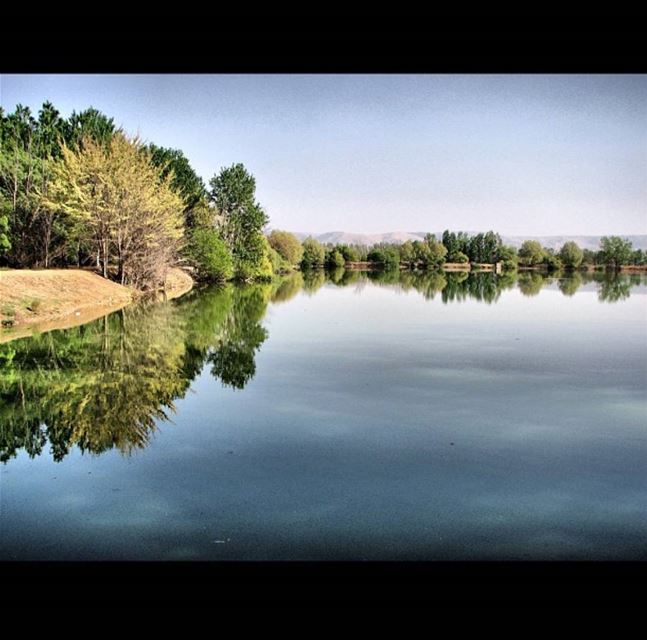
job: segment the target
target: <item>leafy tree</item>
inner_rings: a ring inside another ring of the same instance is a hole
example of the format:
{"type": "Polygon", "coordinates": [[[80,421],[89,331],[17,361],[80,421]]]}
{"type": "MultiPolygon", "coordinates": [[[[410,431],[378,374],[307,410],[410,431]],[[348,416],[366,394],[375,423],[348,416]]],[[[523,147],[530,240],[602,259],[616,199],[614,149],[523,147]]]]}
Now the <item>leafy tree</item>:
{"type": "Polygon", "coordinates": [[[214,228],[196,228],[190,233],[189,240],[185,252],[195,268],[199,279],[213,281],[224,281],[230,279],[233,275],[233,261],[230,251],[214,228]]]}
{"type": "Polygon", "coordinates": [[[525,240],[521,246],[518,252],[520,260],[523,264],[530,266],[540,264],[544,257],[544,252],[543,248],[539,242],[534,240],[525,240]]]}
{"type": "Polygon", "coordinates": [[[352,262],[361,261],[362,257],[357,247],[351,245],[340,244],[336,245],[336,250],[341,253],[344,258],[345,262],[352,262]]]}
{"type": "Polygon", "coordinates": [[[104,277],[108,277],[111,263],[116,267],[116,277],[123,284],[128,284],[140,289],[155,288],[165,280],[166,270],[174,262],[183,232],[182,215],[182,201],[170,185],[170,175],[163,179],[137,139],[128,139],[122,132],[113,136],[105,147],[89,138],[83,139],[77,151],[63,147],[63,161],[57,165],[55,179],[51,189],[50,206],[60,208],[81,222],[96,244],[102,263],[104,277]]]}
{"type": "Polygon", "coordinates": [[[303,256],[303,248],[297,237],[287,231],[273,230],[268,237],[269,245],[275,250],[291,265],[299,265],[303,256]]]}
{"type": "Polygon", "coordinates": [[[583,259],[583,253],[579,246],[575,242],[569,241],[563,245],[559,253],[559,257],[564,265],[570,268],[575,268],[579,267],[583,259]]]}
{"type": "Polygon", "coordinates": [[[516,269],[518,261],[518,257],[516,249],[514,247],[506,245],[502,245],[499,250],[499,260],[503,262],[503,268],[508,271],[516,269]]]}
{"type": "Polygon", "coordinates": [[[597,252],[587,249],[583,249],[582,252],[583,256],[581,264],[589,266],[595,265],[597,261],[597,252]]]}
{"type": "Polygon", "coordinates": [[[64,136],[66,144],[73,149],[77,149],[82,146],[84,141],[89,139],[98,144],[106,147],[117,131],[113,118],[109,118],[95,108],[91,107],[79,113],[73,112],[64,126],[64,136]]]}
{"type": "Polygon", "coordinates": [[[636,249],[638,250],[633,251],[631,258],[631,264],[638,265],[643,265],[647,264],[647,253],[641,249],[636,249]]]}
{"type": "Polygon", "coordinates": [[[367,259],[373,262],[380,263],[385,270],[391,270],[399,268],[400,256],[397,247],[389,245],[376,245],[368,254],[367,259]]]}
{"type": "Polygon", "coordinates": [[[605,264],[614,266],[616,268],[631,262],[632,254],[632,244],[629,240],[616,236],[606,236],[601,238],[600,245],[602,255],[602,259],[605,264]]]}
{"type": "Polygon", "coordinates": [[[326,265],[334,269],[345,266],[345,261],[344,257],[341,252],[334,248],[328,255],[326,259],[326,265]]]}
{"type": "Polygon", "coordinates": [[[443,264],[447,255],[447,248],[431,234],[427,234],[425,238],[425,242],[428,246],[428,250],[426,264],[429,266],[439,266],[443,264]]]}
{"type": "Polygon", "coordinates": [[[268,222],[268,218],[259,203],[255,201],[256,180],[240,163],[224,169],[210,180],[211,191],[210,196],[222,218],[221,235],[233,254],[235,273],[240,279],[249,279],[264,274],[268,265],[271,273],[271,264],[262,230],[268,222]]]}
{"type": "Polygon", "coordinates": [[[551,249],[548,250],[544,249],[544,255],[542,260],[542,264],[546,265],[549,271],[553,271],[558,270],[562,268],[562,263],[560,257],[554,253],[555,252],[551,249]]]}
{"type": "Polygon", "coordinates": [[[410,240],[406,240],[400,247],[400,261],[410,264],[414,261],[415,255],[413,244],[410,240]]]}
{"type": "Polygon", "coordinates": [[[172,174],[171,185],[182,198],[184,203],[184,215],[187,228],[194,228],[200,224],[206,207],[207,192],[202,178],[198,176],[181,150],[159,147],[153,144],[149,144],[147,149],[150,154],[153,164],[161,170],[162,179],[172,174]]]}
{"type": "Polygon", "coordinates": [[[301,263],[301,266],[306,269],[319,267],[323,265],[325,261],[325,249],[321,244],[312,237],[308,237],[303,242],[303,255],[301,263]]]}

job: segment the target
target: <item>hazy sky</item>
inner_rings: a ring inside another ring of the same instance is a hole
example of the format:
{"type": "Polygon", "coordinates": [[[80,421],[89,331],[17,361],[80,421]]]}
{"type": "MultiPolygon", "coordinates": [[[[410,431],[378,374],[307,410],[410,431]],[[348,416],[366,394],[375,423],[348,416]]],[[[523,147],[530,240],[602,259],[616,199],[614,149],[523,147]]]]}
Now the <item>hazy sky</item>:
{"type": "Polygon", "coordinates": [[[205,182],[222,167],[241,161],[257,178],[257,197],[269,213],[272,227],[315,232],[338,230],[357,232],[471,230],[495,229],[504,234],[647,234],[647,76],[435,75],[47,75],[4,75],[0,77],[0,103],[9,112],[20,102],[36,110],[48,99],[65,115],[93,105],[129,131],[157,144],[182,149],[205,182]]]}

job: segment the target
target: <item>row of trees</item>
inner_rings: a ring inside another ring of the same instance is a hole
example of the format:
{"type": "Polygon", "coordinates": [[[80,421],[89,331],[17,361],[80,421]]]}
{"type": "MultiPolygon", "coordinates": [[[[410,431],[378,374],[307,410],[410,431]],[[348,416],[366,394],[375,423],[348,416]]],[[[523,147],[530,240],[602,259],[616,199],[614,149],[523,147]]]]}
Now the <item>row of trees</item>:
{"type": "Polygon", "coordinates": [[[447,263],[503,263],[504,269],[510,270],[520,266],[531,266],[544,265],[548,270],[573,269],[582,266],[602,266],[647,265],[647,252],[640,249],[634,250],[630,241],[616,236],[602,237],[598,252],[582,249],[573,241],[566,242],[558,251],[544,247],[536,240],[526,240],[518,250],[511,246],[504,245],[499,235],[491,231],[471,236],[463,232],[456,233],[445,230],[440,241],[432,234],[427,234],[423,240],[407,241],[401,244],[391,243],[380,243],[370,247],[356,245],[334,244],[323,245],[310,236],[301,243],[294,235],[284,231],[273,231],[269,237],[270,244],[290,265],[299,265],[303,268],[338,267],[350,262],[369,262],[378,263],[386,269],[397,269],[402,263],[410,268],[435,268],[447,263]]]}
{"type": "Polygon", "coordinates": [[[586,249],[582,249],[573,241],[566,242],[558,252],[545,248],[538,241],[530,240],[524,242],[518,251],[518,260],[520,264],[531,266],[543,264],[552,269],[567,268],[577,268],[581,266],[609,266],[617,268],[623,265],[647,265],[647,252],[640,249],[634,250],[631,241],[617,236],[606,236],[601,238],[599,250],[593,251],[586,249]]]}
{"type": "Polygon", "coordinates": [[[262,233],[269,219],[255,197],[256,181],[241,163],[224,169],[205,186],[181,151],[143,143],[115,126],[113,119],[91,108],[64,119],[48,101],[35,117],[28,108],[20,105],[9,115],[0,109],[0,264],[17,268],[96,265],[104,275],[139,289],[155,288],[164,282],[168,267],[181,261],[193,266],[198,277],[220,281],[234,277],[246,280],[269,278],[282,262],[262,233]]]}

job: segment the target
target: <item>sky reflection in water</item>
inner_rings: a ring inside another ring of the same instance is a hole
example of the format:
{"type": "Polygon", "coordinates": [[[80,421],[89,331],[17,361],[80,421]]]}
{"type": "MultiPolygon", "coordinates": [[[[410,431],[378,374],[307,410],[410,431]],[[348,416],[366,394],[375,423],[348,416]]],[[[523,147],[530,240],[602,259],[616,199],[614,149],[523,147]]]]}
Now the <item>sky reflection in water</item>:
{"type": "Polygon", "coordinates": [[[0,559],[646,559],[647,425],[647,288],[644,276],[589,274],[547,278],[540,275],[365,273],[340,271],[333,273],[295,274],[272,284],[202,290],[170,303],[128,308],[84,326],[0,344],[0,418],[1,492],[0,559]]]}

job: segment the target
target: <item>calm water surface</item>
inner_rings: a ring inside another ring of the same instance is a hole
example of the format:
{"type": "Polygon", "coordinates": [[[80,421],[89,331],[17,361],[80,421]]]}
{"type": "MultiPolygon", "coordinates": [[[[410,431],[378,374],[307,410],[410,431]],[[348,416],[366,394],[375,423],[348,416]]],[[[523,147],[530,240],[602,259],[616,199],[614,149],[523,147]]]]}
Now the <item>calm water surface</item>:
{"type": "Polygon", "coordinates": [[[176,301],[127,308],[88,325],[0,344],[0,559],[207,559],[211,560],[336,559],[647,559],[647,287],[644,277],[600,275],[545,278],[536,273],[497,277],[492,274],[375,274],[343,272],[298,274],[271,284],[195,291],[176,301]]]}

